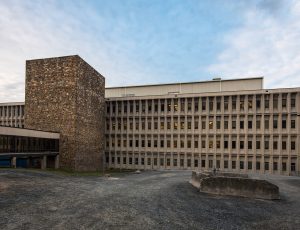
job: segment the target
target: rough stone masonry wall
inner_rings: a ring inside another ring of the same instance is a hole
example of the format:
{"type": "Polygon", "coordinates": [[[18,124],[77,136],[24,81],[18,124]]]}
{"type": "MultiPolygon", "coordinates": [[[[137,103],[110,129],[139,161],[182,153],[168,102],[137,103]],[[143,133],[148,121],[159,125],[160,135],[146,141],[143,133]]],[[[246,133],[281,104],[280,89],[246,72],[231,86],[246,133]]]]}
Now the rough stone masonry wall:
{"type": "Polygon", "coordinates": [[[105,78],[78,56],[72,56],[34,60],[26,61],[25,119],[25,128],[57,132],[61,132],[60,147],[60,167],[77,171],[92,171],[99,170],[102,165],[102,157],[104,153],[104,112],[105,103],[104,99],[105,87],[105,78]]]}

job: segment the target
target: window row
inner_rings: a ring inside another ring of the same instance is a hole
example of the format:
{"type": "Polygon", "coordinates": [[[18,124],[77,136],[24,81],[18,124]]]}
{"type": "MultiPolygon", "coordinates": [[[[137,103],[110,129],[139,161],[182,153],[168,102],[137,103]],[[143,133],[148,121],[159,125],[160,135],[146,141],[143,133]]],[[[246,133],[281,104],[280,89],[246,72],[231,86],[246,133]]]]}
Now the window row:
{"type": "MultiPolygon", "coordinates": [[[[174,141],[161,139],[162,140],[150,139],[146,140],[134,139],[136,140],[128,139],[130,140],[125,139],[121,140],[122,139],[111,139],[111,143],[108,139],[106,142],[106,148],[112,147],[137,148],[141,147],[142,148],[195,148],[224,149],[239,149],[241,150],[246,149],[250,150],[254,149],[259,150],[261,149],[268,150],[272,148],[274,150],[288,150],[288,141],[283,139],[280,143],[278,140],[271,141],[265,138],[263,142],[260,140],[253,141],[253,140],[246,141],[242,140],[236,141],[238,140],[224,140],[222,143],[220,139],[215,141],[213,139],[198,141],[200,140],[172,140],[174,141]]],[[[296,138],[294,137],[290,142],[290,146],[289,148],[291,151],[296,150],[296,138]]]]}
{"type": "Polygon", "coordinates": [[[129,122],[126,118],[118,119],[106,120],[106,130],[141,130],[172,130],[196,130],[200,129],[205,130],[210,130],[215,129],[220,130],[222,127],[224,130],[233,129],[233,130],[238,129],[242,130],[246,129],[250,130],[255,128],[256,129],[263,129],[267,130],[271,128],[276,129],[285,129],[289,128],[292,129],[296,129],[296,116],[293,116],[291,120],[288,120],[287,117],[283,117],[280,121],[277,116],[272,119],[266,115],[264,120],[260,119],[262,116],[257,117],[256,121],[251,120],[245,121],[243,117],[237,122],[236,117],[232,117],[233,120],[228,120],[228,117],[222,120],[218,115],[215,120],[213,117],[206,120],[206,117],[202,119],[200,124],[198,120],[191,121],[191,119],[187,121],[183,118],[184,119],[173,118],[173,122],[170,118],[166,119],[161,117],[159,122],[157,118],[152,120],[151,118],[147,119],[144,118],[140,119],[129,119],[129,122]]]}
{"type": "MultiPolygon", "coordinates": [[[[205,168],[214,169],[212,168],[221,169],[221,160],[216,160],[215,165],[213,160],[208,160],[202,159],[200,163],[198,159],[186,159],[186,163],[184,158],[176,159],[178,158],[173,158],[173,160],[170,158],[148,158],[140,157],[142,158],[136,157],[118,157],[110,156],[112,157],[106,156],[106,163],[111,166],[115,164],[119,165],[123,164],[124,165],[128,164],[131,165],[137,165],[142,166],[146,165],[151,166],[159,166],[166,167],[164,166],[173,167],[185,167],[192,168],[190,167],[199,168],[197,167],[205,168]]],[[[234,160],[228,161],[230,160],[223,160],[223,169],[242,170],[246,169],[249,170],[254,170],[252,169],[269,171],[272,167],[273,171],[279,171],[279,162],[275,162],[271,163],[267,161],[263,162],[263,164],[259,161],[255,161],[255,169],[252,161],[248,161],[246,162],[242,160],[238,161],[234,160]]],[[[290,166],[290,171],[295,172],[296,170],[296,163],[291,161],[290,166]]],[[[281,162],[281,171],[287,171],[287,162],[281,162]]]]}
{"type": "Polygon", "coordinates": [[[17,116],[24,115],[24,106],[0,106],[0,117],[12,117],[17,116]]]}
{"type": "Polygon", "coordinates": [[[284,93],[280,95],[278,94],[250,95],[229,96],[205,97],[186,98],[168,99],[141,100],[119,101],[108,101],[106,104],[106,110],[107,114],[124,113],[124,114],[131,113],[141,113],[174,112],[193,112],[198,112],[215,111],[213,110],[221,111],[222,108],[224,112],[225,111],[232,110],[238,110],[243,111],[247,108],[249,110],[256,108],[256,110],[260,110],[262,107],[266,110],[270,109],[270,100],[272,100],[272,108],[276,110],[280,108],[283,109],[287,109],[288,103],[292,109],[296,107],[296,93],[292,93],[289,102],[288,100],[288,93],[284,93]]]}

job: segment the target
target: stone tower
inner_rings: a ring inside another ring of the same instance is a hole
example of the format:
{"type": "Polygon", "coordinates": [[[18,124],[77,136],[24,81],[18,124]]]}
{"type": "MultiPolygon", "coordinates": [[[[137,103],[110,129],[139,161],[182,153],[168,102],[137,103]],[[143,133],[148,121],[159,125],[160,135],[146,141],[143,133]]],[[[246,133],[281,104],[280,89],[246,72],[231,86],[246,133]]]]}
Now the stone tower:
{"type": "Polygon", "coordinates": [[[76,171],[96,171],[102,169],[105,137],[104,131],[105,107],[105,78],[81,58],[77,55],[71,56],[32,60],[26,61],[25,120],[25,128],[47,131],[60,132],[61,136],[60,141],[60,168],[76,171]]]}

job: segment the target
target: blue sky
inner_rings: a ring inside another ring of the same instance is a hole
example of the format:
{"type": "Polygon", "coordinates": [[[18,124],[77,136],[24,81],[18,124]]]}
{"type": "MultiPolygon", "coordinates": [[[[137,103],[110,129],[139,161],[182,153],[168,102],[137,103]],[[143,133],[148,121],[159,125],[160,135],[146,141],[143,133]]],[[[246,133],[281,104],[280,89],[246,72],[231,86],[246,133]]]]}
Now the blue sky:
{"type": "Polygon", "coordinates": [[[17,101],[24,101],[25,60],[30,59],[78,54],[106,77],[106,85],[110,86],[209,80],[216,76],[224,78],[236,78],[265,76],[265,88],[300,86],[300,1],[294,0],[230,0],[168,0],[85,0],[61,1],[49,0],[29,1],[0,0],[0,102],[17,101]]]}

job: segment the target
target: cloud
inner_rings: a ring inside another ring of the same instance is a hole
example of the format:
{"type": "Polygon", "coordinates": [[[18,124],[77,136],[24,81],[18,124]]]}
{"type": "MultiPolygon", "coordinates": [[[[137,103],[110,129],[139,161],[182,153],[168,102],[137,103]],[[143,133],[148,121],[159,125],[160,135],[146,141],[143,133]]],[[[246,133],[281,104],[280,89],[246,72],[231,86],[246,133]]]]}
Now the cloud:
{"type": "MultiPolygon", "coordinates": [[[[130,36],[131,24],[124,21],[115,11],[121,9],[115,9],[118,4],[101,8],[97,7],[92,4],[88,4],[84,1],[45,1],[41,0],[23,1],[12,1],[0,1],[0,102],[20,101],[24,101],[25,90],[25,60],[78,54],[102,74],[106,77],[107,85],[121,85],[131,82],[140,83],[151,79],[151,70],[146,68],[139,57],[135,52],[138,44],[132,41],[130,36]]],[[[151,39],[151,30],[144,30],[144,36],[151,39]]],[[[153,56],[149,54],[149,59],[153,56]]]]}
{"type": "Polygon", "coordinates": [[[248,9],[244,16],[242,26],[234,29],[225,34],[223,41],[225,48],[219,53],[215,62],[208,66],[207,71],[218,76],[225,76],[229,78],[249,76],[265,76],[265,85],[268,88],[283,87],[293,87],[300,86],[300,41],[300,1],[285,1],[286,4],[283,9],[287,11],[284,15],[276,17],[265,8],[272,9],[272,12],[279,11],[280,5],[271,5],[265,2],[272,3],[277,1],[264,1],[263,10],[261,5],[248,9]]]}

